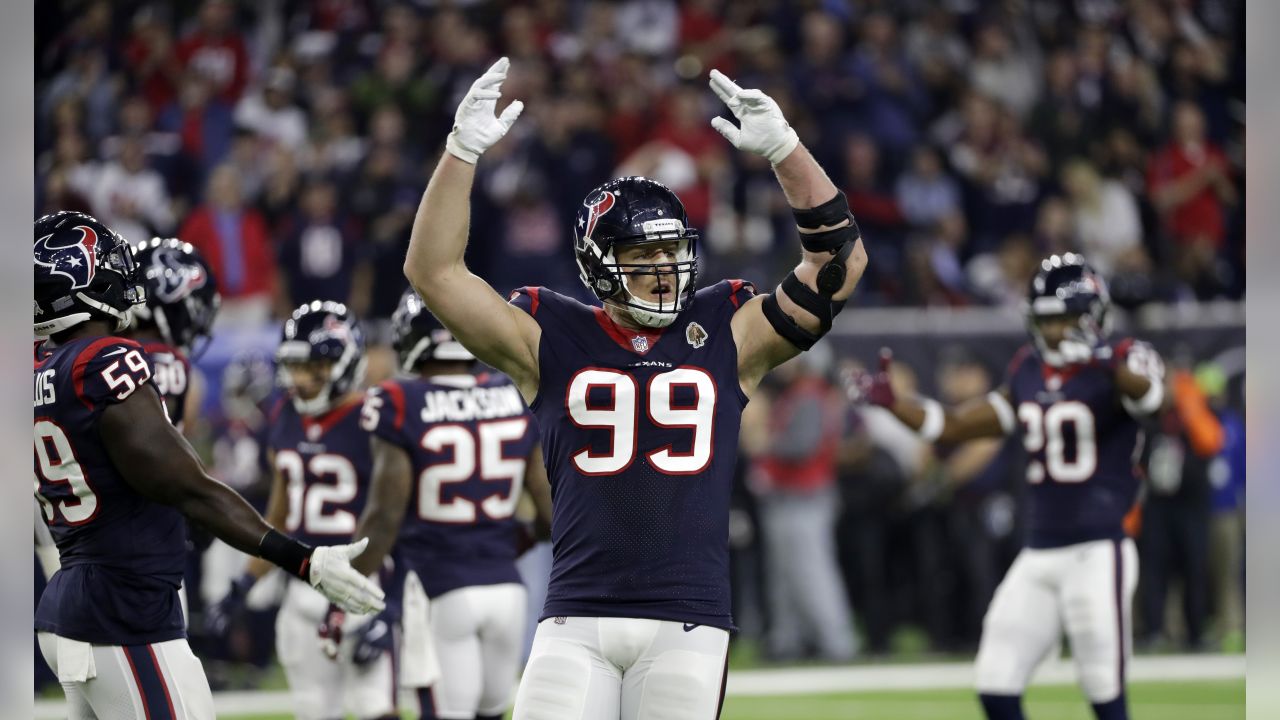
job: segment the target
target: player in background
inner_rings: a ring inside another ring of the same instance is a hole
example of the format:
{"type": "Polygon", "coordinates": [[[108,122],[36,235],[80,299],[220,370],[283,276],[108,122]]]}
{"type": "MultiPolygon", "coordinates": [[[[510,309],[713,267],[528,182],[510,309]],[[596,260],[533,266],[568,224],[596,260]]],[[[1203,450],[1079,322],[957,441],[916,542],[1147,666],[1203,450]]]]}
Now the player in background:
{"type": "Polygon", "coordinates": [[[371,547],[356,569],[372,572],[394,545],[395,562],[406,572],[401,659],[405,671],[430,660],[424,658],[433,648],[438,657],[439,679],[429,688],[430,674],[404,678],[404,687],[417,687],[423,717],[450,720],[493,720],[503,717],[510,705],[518,673],[525,630],[526,592],[514,562],[531,539],[515,514],[523,490],[531,495],[543,524],[550,524],[551,496],[533,419],[509,377],[482,369],[474,356],[434,319],[411,288],[403,296],[391,320],[401,376],[370,389],[363,408],[363,427],[373,434],[374,475],[370,498],[356,534],[370,537],[371,547]],[[429,608],[429,617],[408,617],[414,607],[429,608]]]}
{"type": "MultiPolygon", "coordinates": [[[[280,399],[269,418],[268,451],[275,476],[265,516],[296,539],[317,546],[341,545],[350,541],[366,501],[372,467],[369,433],[360,427],[365,353],[364,331],[343,304],[317,300],[299,306],[284,323],[276,357],[278,382],[287,396],[280,399]]],[[[353,713],[358,718],[396,717],[396,687],[389,648],[357,661],[353,653],[356,643],[341,641],[375,620],[376,616],[348,616],[307,585],[291,582],[286,588],[276,622],[276,651],[290,687],[297,718],[317,720],[353,713]]],[[[253,560],[213,613],[230,617],[240,608],[253,584],[272,568],[253,560]]]]}
{"type": "Polygon", "coordinates": [[[1077,255],[1069,253],[1044,259],[1030,286],[1027,321],[1032,343],[1022,348],[1011,362],[1004,384],[989,395],[953,409],[944,409],[936,400],[896,397],[889,382],[887,350],[879,374],[859,373],[850,379],[852,394],[887,409],[928,442],[953,443],[1020,432],[1028,459],[1029,514],[1027,543],[997,589],[986,614],[976,666],[976,687],[989,720],[1021,720],[1021,697],[1030,675],[1066,631],[1082,688],[1099,720],[1126,720],[1125,669],[1131,650],[1131,602],[1138,576],[1136,548],[1125,532],[1125,517],[1136,505],[1140,482],[1135,466],[1143,444],[1142,422],[1161,409],[1165,396],[1163,363],[1150,345],[1130,339],[1108,340],[1109,298],[1105,282],[1077,255]]]}
{"type": "Polygon", "coordinates": [[[757,296],[747,282],[727,280],[697,290],[697,239],[678,197],[662,184],[636,176],[610,181],[586,196],[575,223],[575,255],[582,280],[604,305],[591,307],[541,287],[519,289],[508,303],[464,264],[475,165],[481,153],[502,138],[523,108],[518,100],[496,115],[496,105],[509,64],[503,57],[474,83],[456,111],[455,123],[416,216],[404,271],[429,308],[478,359],[510,376],[536,416],[554,497],[552,530],[553,566],[546,604],[515,702],[515,720],[636,718],[709,719],[718,715],[731,628],[728,558],[728,516],[741,410],[765,373],[820,339],[861,275],[867,259],[846,201],[802,144],[773,100],[758,90],[744,90],[715,70],[710,85],[740,121],[740,128],[719,117],[711,122],[735,147],[767,157],[794,212],[803,249],[799,263],[773,294],[757,296]]]}
{"type": "Polygon", "coordinates": [[[191,363],[206,347],[220,303],[220,297],[210,267],[193,246],[176,238],[152,238],[133,247],[147,300],[132,309],[133,318],[126,336],[139,342],[151,358],[155,374],[152,381],[164,400],[170,419],[182,431],[191,379],[191,363]]]}
{"type": "Polygon", "coordinates": [[[61,557],[61,568],[53,575],[36,609],[35,623],[42,654],[62,683],[72,718],[213,718],[212,698],[202,668],[188,647],[177,593],[185,553],[184,517],[243,552],[254,554],[306,581],[354,613],[382,609],[382,591],[348,565],[367,543],[315,548],[274,531],[236,492],[208,476],[192,449],[170,422],[152,382],[153,366],[139,343],[114,335],[127,327],[131,308],[144,299],[131,246],[109,228],[83,213],[59,212],[34,222],[34,335],[49,339],[36,344],[34,355],[34,440],[35,494],[61,557]]]}

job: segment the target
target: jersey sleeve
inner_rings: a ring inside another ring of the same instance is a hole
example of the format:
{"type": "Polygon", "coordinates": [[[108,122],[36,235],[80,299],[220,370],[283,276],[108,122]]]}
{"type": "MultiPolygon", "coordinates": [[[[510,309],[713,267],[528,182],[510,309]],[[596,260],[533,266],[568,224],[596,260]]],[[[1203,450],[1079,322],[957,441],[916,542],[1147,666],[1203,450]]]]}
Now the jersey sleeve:
{"type": "Polygon", "coordinates": [[[361,427],[366,431],[390,443],[407,448],[414,446],[405,430],[405,398],[403,388],[394,381],[386,381],[377,386],[371,387],[367,392],[361,412],[361,427]]]}
{"type": "Polygon", "coordinates": [[[541,305],[541,293],[544,288],[538,287],[526,286],[514,290],[509,297],[508,302],[524,311],[536,319],[541,305]]]}
{"type": "Polygon", "coordinates": [[[732,279],[724,281],[729,284],[728,301],[733,305],[735,312],[738,309],[757,294],[753,284],[748,281],[740,279],[732,279]]]}
{"type": "Polygon", "coordinates": [[[91,410],[100,410],[111,404],[122,402],[143,387],[153,385],[154,366],[151,359],[142,346],[131,340],[107,336],[84,347],[74,361],[72,375],[76,396],[91,410]]]}

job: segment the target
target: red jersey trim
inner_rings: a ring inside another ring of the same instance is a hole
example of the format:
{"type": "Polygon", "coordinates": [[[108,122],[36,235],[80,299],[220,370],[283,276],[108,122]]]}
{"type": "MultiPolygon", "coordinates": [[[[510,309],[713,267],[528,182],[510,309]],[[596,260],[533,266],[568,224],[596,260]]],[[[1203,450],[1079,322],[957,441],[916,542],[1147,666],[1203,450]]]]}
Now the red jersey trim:
{"type": "Polygon", "coordinates": [[[395,412],[394,428],[397,430],[402,430],[405,412],[405,403],[403,389],[394,381],[386,381],[380,385],[390,400],[395,412]]]}
{"type": "Polygon", "coordinates": [[[311,428],[318,426],[320,430],[319,436],[323,436],[355,408],[362,406],[363,402],[363,395],[349,399],[338,406],[316,417],[302,416],[302,420],[304,431],[310,440],[311,428]]]}
{"type": "Polygon", "coordinates": [[[604,309],[599,307],[591,307],[598,324],[612,340],[625,350],[642,356],[651,350],[663,336],[663,330],[651,331],[627,330],[616,324],[604,309]],[[647,341],[647,348],[643,351],[638,351],[631,340],[635,337],[644,337],[647,341]]]}

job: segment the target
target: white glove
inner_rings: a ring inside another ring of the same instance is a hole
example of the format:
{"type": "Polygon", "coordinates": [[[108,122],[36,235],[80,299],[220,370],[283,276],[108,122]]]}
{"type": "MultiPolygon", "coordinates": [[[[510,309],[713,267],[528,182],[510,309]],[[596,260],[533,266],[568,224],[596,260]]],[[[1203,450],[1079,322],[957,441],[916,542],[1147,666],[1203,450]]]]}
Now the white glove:
{"type": "Polygon", "coordinates": [[[368,537],[353,544],[318,547],[314,549],[310,559],[309,580],[311,585],[344,610],[354,614],[367,614],[382,610],[385,606],[383,592],[376,583],[361,574],[352,567],[350,561],[362,553],[368,544],[368,537]]]}
{"type": "Polygon", "coordinates": [[[737,148],[763,156],[775,165],[787,157],[799,143],[799,138],[786,120],[776,102],[757,88],[745,90],[717,70],[711,69],[710,74],[710,86],[715,93],[728,107],[741,124],[740,128],[723,118],[717,116],[711,120],[711,125],[737,148]]]}
{"type": "Polygon", "coordinates": [[[509,62],[508,58],[502,57],[490,67],[488,71],[474,82],[455,113],[455,122],[446,142],[446,149],[449,153],[470,164],[475,164],[482,153],[497,142],[505,135],[522,111],[524,104],[520,101],[512,102],[500,116],[495,116],[497,99],[501,96],[500,87],[506,78],[509,62]]]}

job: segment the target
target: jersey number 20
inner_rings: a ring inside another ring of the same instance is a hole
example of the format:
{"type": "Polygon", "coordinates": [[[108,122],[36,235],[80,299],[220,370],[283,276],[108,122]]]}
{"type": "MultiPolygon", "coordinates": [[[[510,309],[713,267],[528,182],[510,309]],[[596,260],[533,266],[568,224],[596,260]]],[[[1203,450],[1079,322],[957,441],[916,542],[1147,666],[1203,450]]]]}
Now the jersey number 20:
{"type": "Polygon", "coordinates": [[[641,404],[650,424],[664,428],[687,428],[693,433],[689,451],[679,453],[670,445],[648,449],[645,456],[651,466],[666,474],[689,475],[704,471],[712,459],[716,388],[715,382],[707,372],[699,368],[681,367],[652,376],[641,394],[636,380],[632,375],[612,369],[593,368],[580,371],[569,382],[566,400],[569,417],[578,428],[606,428],[610,435],[609,450],[603,453],[594,453],[588,445],[572,454],[572,462],[580,473],[593,476],[617,474],[630,466],[637,455],[641,404]],[[592,387],[608,388],[611,400],[607,406],[592,406],[588,398],[592,387]],[[695,393],[692,405],[676,405],[673,392],[677,386],[690,386],[695,393]]]}
{"type": "Polygon", "coordinates": [[[1041,483],[1046,475],[1052,480],[1062,483],[1079,483],[1090,479],[1096,471],[1098,462],[1094,415],[1087,405],[1078,401],[1057,402],[1047,408],[1033,402],[1022,402],[1018,409],[1018,415],[1024,427],[1024,448],[1033,456],[1043,450],[1044,464],[1034,459],[1029,461],[1027,472],[1028,482],[1041,483]],[[1075,450],[1073,457],[1068,458],[1066,450],[1065,429],[1069,425],[1074,426],[1075,450]]]}

